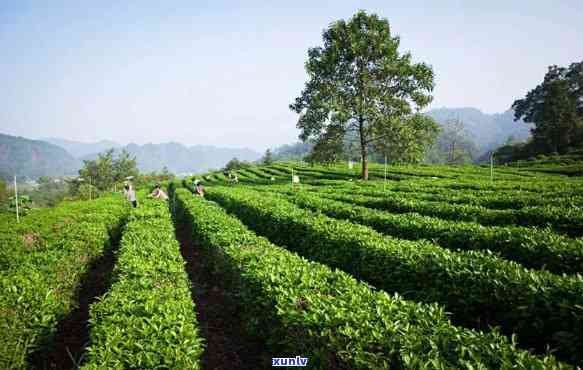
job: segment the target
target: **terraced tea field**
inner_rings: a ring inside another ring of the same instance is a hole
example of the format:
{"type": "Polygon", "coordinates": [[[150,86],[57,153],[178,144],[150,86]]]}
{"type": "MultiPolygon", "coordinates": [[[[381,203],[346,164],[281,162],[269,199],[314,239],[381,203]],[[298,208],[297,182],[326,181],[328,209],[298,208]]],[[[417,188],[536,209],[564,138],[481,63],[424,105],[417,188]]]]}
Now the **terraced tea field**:
{"type": "Polygon", "coordinates": [[[492,182],[488,167],[390,166],[386,174],[382,166],[371,165],[371,181],[359,182],[357,166],[308,167],[286,162],[240,170],[238,184],[231,183],[223,173],[204,173],[205,199],[193,195],[191,181],[169,184],[170,202],[147,199],[140,193],[140,207],[132,209],[118,196],[65,204],[55,209],[34,211],[19,225],[3,221],[0,256],[2,287],[0,302],[0,368],[63,368],[72,364],[88,369],[211,368],[270,369],[273,358],[307,357],[307,368],[328,369],[514,368],[529,369],[565,369],[583,365],[583,181],[579,178],[525,169],[497,168],[492,182]],[[88,304],[82,305],[79,295],[104,257],[109,260],[111,271],[102,291],[92,291],[88,304]],[[300,184],[291,184],[292,173],[300,178],[300,184]],[[76,330],[66,330],[71,321],[76,322],[76,330]],[[75,320],[79,307],[87,312],[75,320]]]}

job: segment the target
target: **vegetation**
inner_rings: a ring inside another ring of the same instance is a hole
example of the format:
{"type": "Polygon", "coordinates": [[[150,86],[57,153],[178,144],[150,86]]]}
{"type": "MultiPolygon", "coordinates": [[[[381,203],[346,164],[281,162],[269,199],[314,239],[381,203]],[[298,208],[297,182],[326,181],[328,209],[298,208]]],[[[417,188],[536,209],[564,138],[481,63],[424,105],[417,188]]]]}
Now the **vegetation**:
{"type": "Polygon", "coordinates": [[[373,14],[369,15],[360,10],[348,21],[341,20],[333,23],[323,34],[324,46],[309,49],[306,68],[310,78],[301,94],[289,108],[301,115],[297,126],[301,131],[300,137],[303,141],[312,138],[319,142],[325,141],[338,142],[348,130],[356,132],[359,138],[362,163],[362,179],[368,179],[368,165],[369,145],[377,145],[381,138],[384,148],[391,148],[396,145],[403,145],[407,148],[414,144],[417,137],[430,137],[435,130],[435,123],[426,117],[417,116],[414,112],[428,105],[432,99],[430,94],[434,86],[432,69],[424,63],[412,63],[410,53],[400,54],[398,50],[400,39],[392,35],[388,21],[373,14]]]}
{"type": "Polygon", "coordinates": [[[57,323],[61,320],[73,309],[75,302],[75,292],[83,275],[92,261],[103,253],[119,235],[119,230],[128,208],[119,197],[106,197],[93,202],[78,202],[72,203],[61,209],[37,210],[26,218],[23,224],[1,224],[9,230],[6,234],[1,233],[8,243],[2,243],[1,257],[2,277],[0,281],[0,368],[21,369],[29,368],[26,362],[27,356],[37,348],[47,343],[56,330],[57,323]]]}
{"type": "Polygon", "coordinates": [[[246,161],[241,161],[236,158],[233,158],[227,163],[223,169],[223,171],[228,172],[240,171],[239,170],[252,166],[250,165],[252,164],[246,161]]]}
{"type": "Polygon", "coordinates": [[[8,198],[8,192],[6,184],[1,178],[0,181],[0,210],[2,207],[6,202],[8,198]]]}
{"type": "Polygon", "coordinates": [[[463,121],[458,118],[447,121],[442,127],[442,129],[435,143],[431,145],[426,155],[426,161],[430,163],[465,164],[469,164],[474,162],[477,156],[478,150],[475,143],[471,138],[464,125],[463,121]]]}
{"type": "MultiPolygon", "coordinates": [[[[99,191],[112,190],[114,186],[123,182],[125,178],[130,176],[135,177],[138,175],[137,163],[135,158],[131,158],[128,152],[123,150],[117,158],[114,157],[114,148],[100,154],[96,160],[85,160],[83,167],[79,172],[80,177],[88,184],[93,186],[99,191]]],[[[80,185],[79,181],[72,181],[71,193],[76,194],[80,185]]]]}
{"type": "MultiPolygon", "coordinates": [[[[443,220],[438,218],[424,216],[414,213],[394,214],[320,197],[313,193],[302,192],[273,188],[260,188],[261,190],[280,191],[290,196],[289,200],[302,207],[317,211],[338,219],[346,219],[360,224],[369,226],[385,234],[404,239],[415,240],[425,239],[433,241],[446,248],[453,250],[480,250],[496,252],[505,258],[518,262],[527,267],[540,269],[544,268],[556,273],[583,273],[583,240],[575,240],[556,234],[551,231],[515,226],[485,227],[477,223],[469,222],[443,220]]],[[[337,193],[343,189],[336,189],[337,193]]]]}
{"type": "MultiPolygon", "coordinates": [[[[58,175],[77,161],[49,144],[0,135],[0,152],[4,153],[0,177],[39,175],[38,189],[22,191],[19,201],[24,217],[17,223],[12,213],[0,212],[0,369],[36,368],[33,353],[59,345],[59,334],[84,294],[78,294],[86,275],[105,253],[116,258],[111,287],[90,305],[89,342],[76,369],[195,369],[217,367],[203,355],[221,353],[221,341],[238,336],[261,348],[244,367],[267,368],[272,357],[302,355],[314,369],[567,369],[583,367],[583,183],[583,73],[583,61],[566,67],[551,66],[542,83],[512,105],[514,110],[491,118],[500,129],[513,117],[533,125],[532,138],[524,142],[525,125],[499,149],[503,129],[482,139],[482,112],[460,108],[466,117],[451,117],[446,109],[420,114],[431,101],[435,78],[431,67],[398,50],[400,43],[386,19],[359,10],[351,19],[335,21],[323,32],[323,45],[308,50],[306,87],[289,107],[298,114],[301,143],[266,151],[262,159],[251,162],[236,159],[256,155],[243,149],[220,170],[195,176],[205,184],[205,197],[194,196],[193,179],[184,178],[180,189],[169,168],[139,175],[136,158],[148,153],[157,157],[146,166],[168,163],[173,170],[234,152],[206,147],[185,147],[179,144],[129,145],[119,153],[112,149],[84,161],[78,178],[65,183],[47,176],[47,170],[58,175]],[[135,184],[150,189],[156,181],[168,186],[168,200],[146,198],[141,190],[137,209],[118,194],[105,196],[130,176],[135,184]],[[208,316],[219,312],[209,301],[230,308],[217,326],[209,325],[208,316]],[[492,167],[466,164],[494,159],[492,167]],[[361,161],[360,176],[351,161],[361,161]],[[199,299],[207,289],[216,295],[199,299]]],[[[0,204],[17,205],[0,179],[0,204]]]]}
{"type": "Polygon", "coordinates": [[[271,165],[273,162],[273,155],[270,149],[267,149],[264,156],[261,161],[263,165],[271,165]]]}
{"type": "Polygon", "coordinates": [[[3,154],[0,157],[0,178],[8,182],[13,181],[15,174],[19,181],[23,179],[35,179],[41,176],[61,176],[74,174],[79,168],[79,161],[73,157],[63,149],[55,145],[43,141],[26,139],[25,138],[6,135],[0,133],[0,150],[3,154]]]}
{"type": "Polygon", "coordinates": [[[494,368],[518,367],[531,368],[560,368],[559,364],[550,356],[540,360],[516,348],[495,331],[485,334],[452,326],[442,309],[434,304],[427,305],[407,301],[397,295],[391,295],[374,290],[345,273],[305,259],[276,246],[251,232],[239,221],[215,205],[178,190],[176,199],[178,215],[190,225],[203,250],[209,268],[221,274],[221,280],[233,291],[239,294],[240,303],[250,332],[268,341],[272,355],[281,356],[292,355],[299,352],[308,357],[310,367],[319,369],[340,368],[368,369],[373,368],[420,368],[430,363],[437,368],[457,368],[461,367],[494,368]]]}
{"type": "Polygon", "coordinates": [[[147,369],[159,368],[200,369],[200,359],[203,349],[203,343],[199,331],[195,312],[190,294],[190,283],[184,269],[184,263],[175,236],[169,210],[165,202],[143,198],[140,202],[140,207],[132,211],[124,231],[114,272],[115,280],[108,294],[91,308],[91,345],[88,349],[87,363],[82,369],[113,369],[124,368],[147,369]]]}
{"type": "Polygon", "coordinates": [[[515,119],[524,118],[525,122],[532,122],[535,126],[532,131],[533,137],[531,144],[536,153],[566,153],[569,148],[583,144],[583,106],[581,102],[583,98],[583,61],[578,63],[572,63],[568,68],[555,66],[550,66],[543,82],[528,93],[525,98],[516,100],[513,104],[515,111],[515,119]]]}
{"type": "Polygon", "coordinates": [[[582,361],[578,354],[583,352],[583,338],[578,334],[583,328],[583,317],[577,313],[582,303],[583,281],[582,276],[560,277],[541,271],[526,270],[521,266],[490,255],[477,252],[452,252],[424,241],[413,242],[385,237],[366,227],[331,218],[299,208],[279,197],[251,191],[228,188],[213,188],[206,195],[237,216],[253,230],[267,237],[276,244],[284,246],[305,257],[345,271],[387,292],[397,292],[417,301],[441,303],[453,314],[453,321],[461,325],[486,329],[491,325],[499,325],[506,334],[516,333],[520,342],[528,348],[534,347],[542,352],[547,344],[557,349],[560,356],[574,361],[582,361]]]}

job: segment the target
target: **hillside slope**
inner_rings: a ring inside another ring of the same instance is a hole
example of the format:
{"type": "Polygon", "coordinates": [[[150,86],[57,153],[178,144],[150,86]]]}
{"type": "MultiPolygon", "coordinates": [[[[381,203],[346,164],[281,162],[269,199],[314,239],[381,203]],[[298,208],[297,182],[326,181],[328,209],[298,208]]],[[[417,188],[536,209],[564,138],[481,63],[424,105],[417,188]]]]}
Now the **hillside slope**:
{"type": "Polygon", "coordinates": [[[430,110],[426,114],[434,119],[442,125],[453,119],[459,119],[463,122],[466,129],[481,151],[485,151],[504,143],[508,137],[512,136],[517,140],[526,140],[530,135],[530,129],[532,126],[521,121],[514,121],[514,115],[512,109],[503,113],[489,114],[484,113],[475,108],[440,108],[430,110]]]}
{"type": "Polygon", "coordinates": [[[33,179],[42,176],[51,176],[74,175],[81,166],[81,162],[62,148],[52,144],[43,141],[26,139],[26,138],[0,134],[0,176],[6,179],[10,179],[15,175],[33,179]]]}
{"type": "MultiPolygon", "coordinates": [[[[129,152],[131,156],[136,156],[139,170],[144,172],[160,171],[163,167],[167,167],[172,173],[196,172],[223,167],[229,160],[235,157],[240,160],[253,161],[260,158],[261,154],[249,149],[220,148],[212,146],[202,146],[200,145],[188,147],[182,144],[174,142],[168,143],[139,145],[132,143],[120,148],[116,149],[116,154],[124,149],[129,152]]],[[[82,159],[95,159],[97,156],[97,152],[80,158],[82,159]]]]}

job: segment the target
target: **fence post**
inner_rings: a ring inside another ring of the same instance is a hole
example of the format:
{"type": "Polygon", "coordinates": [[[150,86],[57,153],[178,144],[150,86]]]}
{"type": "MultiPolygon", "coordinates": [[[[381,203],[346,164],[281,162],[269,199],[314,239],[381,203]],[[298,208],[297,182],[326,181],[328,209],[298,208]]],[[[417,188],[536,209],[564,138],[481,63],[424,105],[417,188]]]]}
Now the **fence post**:
{"type": "Polygon", "coordinates": [[[17,223],[19,223],[19,207],[18,196],[17,185],[16,176],[15,174],[14,179],[15,195],[16,213],[17,223]]]}

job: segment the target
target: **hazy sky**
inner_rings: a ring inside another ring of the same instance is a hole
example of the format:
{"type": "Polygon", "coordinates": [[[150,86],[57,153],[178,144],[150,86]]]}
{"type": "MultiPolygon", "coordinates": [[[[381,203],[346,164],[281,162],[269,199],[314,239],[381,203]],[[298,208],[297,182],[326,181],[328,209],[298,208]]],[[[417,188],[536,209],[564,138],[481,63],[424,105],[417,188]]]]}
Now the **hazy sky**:
{"type": "Polygon", "coordinates": [[[332,21],[349,17],[361,8],[389,19],[393,32],[401,36],[401,51],[411,51],[415,60],[432,64],[436,75],[433,108],[471,106],[490,113],[503,111],[540,81],[551,64],[565,65],[583,59],[583,0],[461,1],[240,1],[50,1],[0,0],[0,132],[34,138],[61,137],[83,141],[110,139],[123,143],[136,143],[176,141],[186,144],[211,144],[229,147],[249,147],[259,150],[295,141],[297,137],[296,116],[287,107],[300,92],[306,79],[304,68],[307,49],[321,44],[321,32],[332,21]]]}

